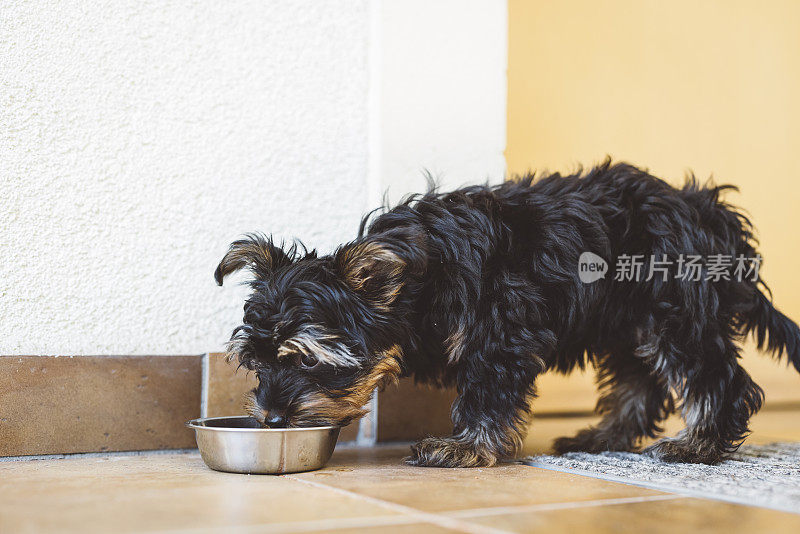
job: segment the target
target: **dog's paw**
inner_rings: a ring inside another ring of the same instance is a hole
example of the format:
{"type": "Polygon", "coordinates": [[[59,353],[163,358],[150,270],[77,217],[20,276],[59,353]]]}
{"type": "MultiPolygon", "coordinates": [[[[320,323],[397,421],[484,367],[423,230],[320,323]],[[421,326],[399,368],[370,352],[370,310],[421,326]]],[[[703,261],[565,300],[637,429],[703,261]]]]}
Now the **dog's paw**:
{"type": "Polygon", "coordinates": [[[494,465],[497,460],[496,456],[484,450],[477,448],[473,443],[450,438],[426,438],[411,446],[411,456],[405,459],[406,463],[416,466],[427,467],[485,467],[494,465]]]}
{"type": "Polygon", "coordinates": [[[591,428],[580,431],[574,437],[565,437],[557,438],[553,443],[553,449],[555,453],[559,455],[571,452],[583,452],[594,453],[612,451],[629,451],[633,448],[631,440],[619,435],[614,436],[595,428],[591,428]]]}
{"type": "Polygon", "coordinates": [[[697,463],[713,465],[719,463],[722,459],[722,451],[717,447],[706,444],[686,440],[671,438],[666,438],[658,441],[643,450],[642,453],[655,459],[666,462],[675,463],[697,463]]]}

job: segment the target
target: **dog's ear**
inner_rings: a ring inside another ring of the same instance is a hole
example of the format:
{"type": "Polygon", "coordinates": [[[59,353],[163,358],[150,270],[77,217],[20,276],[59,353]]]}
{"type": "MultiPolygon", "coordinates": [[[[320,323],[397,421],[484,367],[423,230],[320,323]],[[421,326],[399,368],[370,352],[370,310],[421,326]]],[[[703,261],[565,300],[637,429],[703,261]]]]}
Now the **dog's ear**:
{"type": "Polygon", "coordinates": [[[420,274],[424,270],[426,258],[423,248],[415,235],[399,236],[384,236],[378,238],[368,237],[344,246],[336,252],[335,259],[338,269],[347,285],[363,296],[374,305],[380,308],[387,308],[395,301],[408,277],[420,274]]]}
{"type": "Polygon", "coordinates": [[[220,262],[215,271],[214,276],[218,285],[222,285],[225,276],[242,268],[249,267],[257,279],[262,280],[267,278],[276,269],[289,264],[293,262],[296,250],[294,246],[290,249],[288,254],[282,248],[275,245],[272,239],[259,234],[248,234],[243,239],[232,242],[228,251],[220,262]]]}

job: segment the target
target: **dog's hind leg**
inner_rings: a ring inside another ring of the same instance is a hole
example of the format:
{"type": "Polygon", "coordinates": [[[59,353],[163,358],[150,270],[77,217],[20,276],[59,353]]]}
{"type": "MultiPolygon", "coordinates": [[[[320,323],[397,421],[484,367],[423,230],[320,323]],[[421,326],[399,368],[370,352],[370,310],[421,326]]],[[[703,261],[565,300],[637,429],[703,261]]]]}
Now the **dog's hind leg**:
{"type": "Polygon", "coordinates": [[[598,383],[601,394],[595,411],[603,416],[599,423],[579,432],[573,437],[563,437],[555,440],[553,446],[556,453],[576,452],[629,451],[635,449],[640,439],[644,437],[653,437],[662,430],[657,424],[669,415],[673,408],[668,386],[664,380],[653,373],[651,368],[641,356],[636,356],[634,350],[621,350],[597,359],[598,383]]]}
{"type": "Polygon", "coordinates": [[[721,336],[708,336],[694,366],[683,370],[682,387],[682,414],[687,427],[674,438],[664,438],[643,451],[655,458],[671,462],[716,464],[721,460],[725,452],[734,452],[749,433],[748,424],[750,418],[760,407],[763,401],[763,392],[738,362],[738,349],[729,338],[721,336]]]}

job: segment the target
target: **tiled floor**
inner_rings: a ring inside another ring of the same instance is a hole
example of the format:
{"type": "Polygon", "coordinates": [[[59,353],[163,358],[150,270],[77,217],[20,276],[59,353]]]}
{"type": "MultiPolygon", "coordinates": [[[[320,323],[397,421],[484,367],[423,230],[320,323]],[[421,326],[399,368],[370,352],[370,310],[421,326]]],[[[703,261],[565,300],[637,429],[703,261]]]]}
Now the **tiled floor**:
{"type": "MultiPolygon", "coordinates": [[[[0,462],[0,533],[11,532],[378,532],[382,533],[457,531],[478,533],[548,531],[593,532],[693,532],[707,530],[730,532],[800,532],[800,515],[693,498],[583,476],[512,464],[486,469],[457,470],[412,468],[400,462],[408,447],[389,446],[372,449],[339,449],[327,467],[320,471],[286,476],[246,476],[214,472],[205,467],[197,453],[130,456],[82,456],[68,459],[0,462]]],[[[800,412],[762,412],[755,421],[753,441],[800,440],[800,412]]],[[[526,445],[526,452],[546,452],[550,439],[578,428],[590,420],[540,419],[526,445]]]]}

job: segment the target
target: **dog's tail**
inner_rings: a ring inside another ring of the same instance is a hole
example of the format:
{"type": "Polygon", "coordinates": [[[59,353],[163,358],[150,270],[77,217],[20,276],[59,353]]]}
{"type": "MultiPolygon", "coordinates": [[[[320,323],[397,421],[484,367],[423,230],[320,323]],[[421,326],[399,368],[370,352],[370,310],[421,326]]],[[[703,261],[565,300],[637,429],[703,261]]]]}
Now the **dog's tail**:
{"type": "MultiPolygon", "coordinates": [[[[747,303],[744,310],[737,317],[737,330],[744,335],[753,333],[759,349],[765,350],[778,357],[784,354],[799,373],[800,371],[800,327],[794,322],[774,307],[770,298],[765,293],[770,293],[766,284],[756,272],[755,279],[746,280],[744,287],[736,288],[744,290],[743,298],[747,303]]],[[[694,176],[690,176],[682,192],[687,202],[694,206],[704,219],[704,223],[711,228],[718,242],[723,244],[723,250],[730,251],[734,257],[757,258],[760,266],[760,256],[755,249],[756,240],[751,222],[742,211],[721,199],[721,194],[728,190],[737,191],[736,187],[728,185],[716,186],[710,183],[703,187],[699,185],[694,176]]]]}
{"type": "Polygon", "coordinates": [[[759,349],[764,349],[777,356],[784,354],[799,373],[800,371],[800,327],[794,322],[774,307],[770,299],[756,287],[756,303],[744,318],[744,333],[754,333],[755,338],[759,349]]]}

